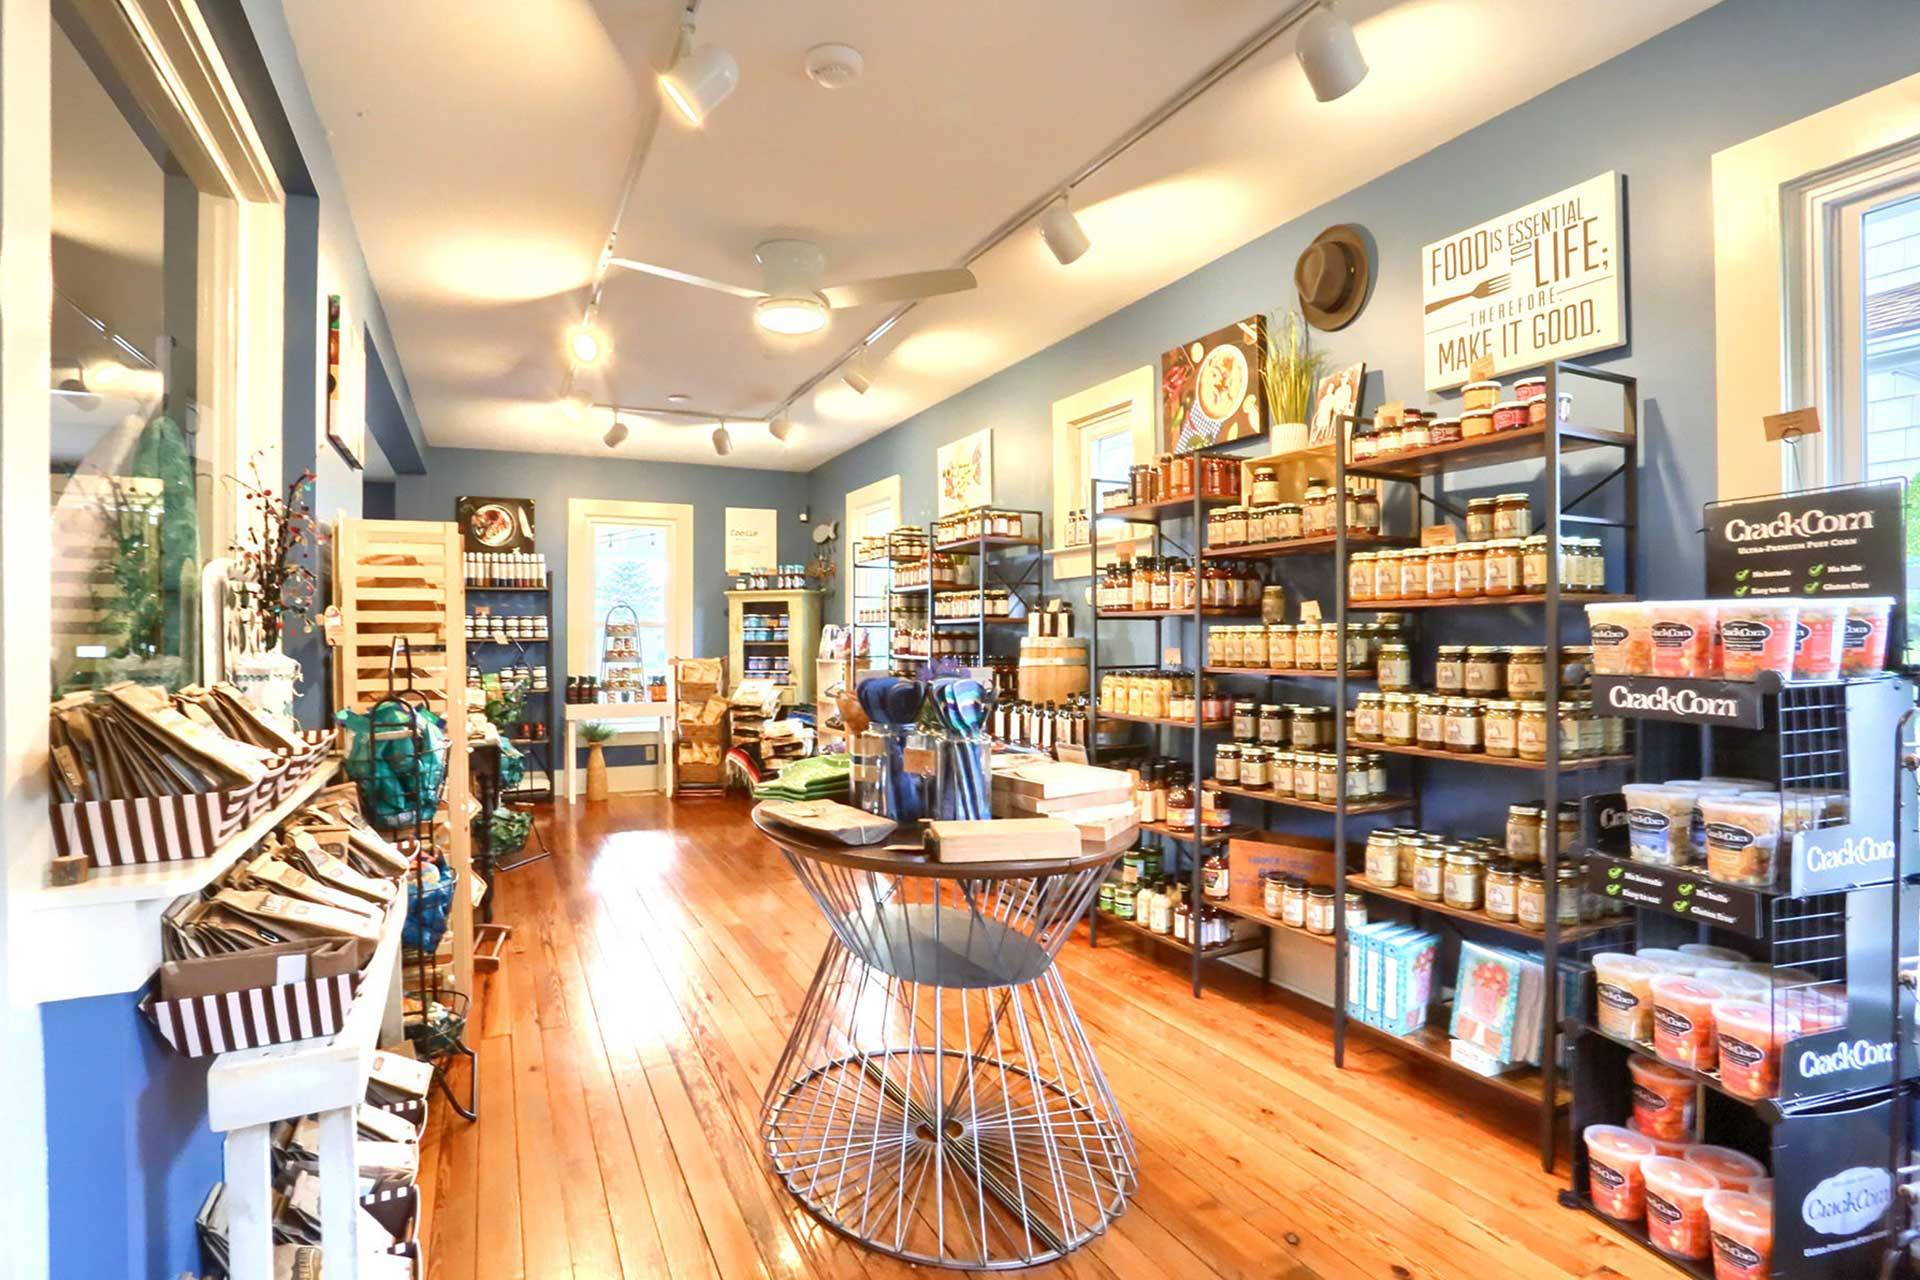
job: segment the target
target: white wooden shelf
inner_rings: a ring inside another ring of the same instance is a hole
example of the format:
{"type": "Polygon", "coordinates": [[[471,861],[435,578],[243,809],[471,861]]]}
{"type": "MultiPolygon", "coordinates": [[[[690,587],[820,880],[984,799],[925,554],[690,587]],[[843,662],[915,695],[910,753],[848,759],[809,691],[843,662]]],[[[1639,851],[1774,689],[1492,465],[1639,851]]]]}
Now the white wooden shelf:
{"type": "Polygon", "coordinates": [[[162,963],[160,917],[175,897],[198,892],[219,878],[264,837],[335,778],[341,759],[330,756],[278,804],[242,829],[207,858],[90,871],[89,880],[77,885],[42,888],[20,895],[24,909],[14,914],[13,925],[22,935],[14,954],[46,958],[18,978],[32,999],[44,1002],[132,992],[143,987],[162,963]]]}

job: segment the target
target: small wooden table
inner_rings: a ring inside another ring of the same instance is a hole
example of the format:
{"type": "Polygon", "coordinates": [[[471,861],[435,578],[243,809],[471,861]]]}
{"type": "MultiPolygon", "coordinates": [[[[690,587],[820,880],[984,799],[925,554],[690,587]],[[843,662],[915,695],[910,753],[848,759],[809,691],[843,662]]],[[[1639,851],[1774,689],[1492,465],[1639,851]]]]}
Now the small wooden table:
{"type": "Polygon", "coordinates": [[[954,864],[932,863],[917,846],[854,848],[778,825],[756,807],[755,825],[778,846],[833,931],[765,1096],[760,1130],[773,1168],[803,1207],[828,1228],[867,1247],[908,1262],[951,1268],[994,1269],[1038,1264],[1063,1256],[1094,1238],[1122,1211],[1138,1183],[1134,1144],[1053,961],[1120,854],[1101,853],[1065,860],[954,864]]]}
{"type": "Polygon", "coordinates": [[[564,798],[571,803],[578,793],[578,728],[582,723],[596,721],[614,721],[619,722],[654,721],[659,735],[660,768],[665,793],[671,798],[675,788],[673,732],[675,702],[669,700],[628,703],[565,703],[563,714],[564,798]]]}

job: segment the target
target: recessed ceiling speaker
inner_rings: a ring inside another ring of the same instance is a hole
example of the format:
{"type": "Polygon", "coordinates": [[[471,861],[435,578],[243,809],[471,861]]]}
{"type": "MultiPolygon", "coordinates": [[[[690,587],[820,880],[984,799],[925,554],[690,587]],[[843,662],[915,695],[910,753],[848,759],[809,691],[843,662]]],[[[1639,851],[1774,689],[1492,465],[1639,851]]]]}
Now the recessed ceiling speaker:
{"type": "Polygon", "coordinates": [[[768,423],[769,433],[774,440],[784,445],[788,440],[791,433],[793,424],[787,412],[783,411],[774,416],[768,423]]]}
{"type": "Polygon", "coordinates": [[[733,442],[724,422],[716,427],[712,435],[712,443],[716,453],[723,457],[729,455],[733,449],[733,442]]]}
{"type": "Polygon", "coordinates": [[[1039,231],[1042,239],[1061,266],[1070,265],[1084,255],[1090,246],[1090,239],[1070,206],[1068,196],[1063,193],[1039,218],[1039,231]]]}
{"type": "Polygon", "coordinates": [[[1333,11],[1330,4],[1322,4],[1302,21],[1296,43],[1296,55],[1317,99],[1323,103],[1336,100],[1352,90],[1367,76],[1369,68],[1362,54],[1352,25],[1333,11]]]}
{"type": "Polygon", "coordinates": [[[604,437],[604,443],[610,449],[616,448],[629,437],[630,431],[627,425],[616,417],[604,437]]]}
{"type": "Polygon", "coordinates": [[[808,50],[805,61],[806,73],[811,80],[822,88],[833,90],[845,87],[860,77],[864,69],[864,59],[858,50],[848,45],[839,43],[825,43],[808,50]]]}
{"type": "Polygon", "coordinates": [[[865,395],[872,386],[873,380],[870,361],[867,348],[863,346],[857,350],[842,368],[841,375],[844,382],[858,394],[865,395]]]}

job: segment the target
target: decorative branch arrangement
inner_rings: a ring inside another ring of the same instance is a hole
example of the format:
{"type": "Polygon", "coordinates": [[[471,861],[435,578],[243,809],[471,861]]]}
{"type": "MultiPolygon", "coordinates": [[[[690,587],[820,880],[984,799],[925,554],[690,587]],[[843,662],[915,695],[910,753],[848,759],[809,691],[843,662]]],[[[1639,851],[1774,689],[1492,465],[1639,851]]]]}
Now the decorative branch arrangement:
{"type": "Polygon", "coordinates": [[[1266,348],[1260,371],[1272,420],[1279,424],[1308,422],[1318,382],[1331,365],[1328,353],[1308,349],[1309,329],[1297,312],[1289,312],[1283,317],[1271,317],[1266,327],[1266,348]]]}
{"type": "Polygon", "coordinates": [[[303,548],[317,548],[328,540],[325,529],[314,517],[311,506],[316,476],[309,470],[287,485],[284,497],[261,478],[259,458],[250,463],[251,480],[240,481],[246,516],[242,533],[230,549],[235,563],[230,582],[246,648],[251,652],[265,652],[278,644],[296,623],[301,633],[313,630],[312,611],[318,592],[318,578],[301,554],[303,548]]]}

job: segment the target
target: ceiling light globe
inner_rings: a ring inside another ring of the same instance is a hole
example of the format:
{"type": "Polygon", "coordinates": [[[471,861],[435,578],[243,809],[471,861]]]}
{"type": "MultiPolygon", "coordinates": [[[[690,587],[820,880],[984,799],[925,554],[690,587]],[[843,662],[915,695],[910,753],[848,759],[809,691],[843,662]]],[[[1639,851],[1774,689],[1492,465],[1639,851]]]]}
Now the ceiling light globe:
{"type": "Polygon", "coordinates": [[[712,435],[712,443],[717,455],[724,457],[730,454],[733,449],[733,443],[729,432],[724,424],[716,427],[712,435]]]}
{"type": "Polygon", "coordinates": [[[709,114],[738,87],[740,76],[738,64],[729,51],[714,45],[705,45],[691,49],[679,58],[671,69],[659,76],[659,85],[665,98],[688,124],[698,127],[702,125],[709,114]]]}
{"type": "Polygon", "coordinates": [[[829,308],[823,299],[814,295],[788,294],[768,297],[757,301],[754,308],[755,323],[764,331],[785,336],[803,336],[819,332],[827,325],[829,308]]]}
{"type": "Polygon", "coordinates": [[[1323,103],[1336,100],[1352,90],[1367,76],[1369,68],[1360,50],[1352,24],[1324,5],[1317,8],[1302,21],[1296,43],[1296,55],[1317,99],[1323,103]]]}
{"type": "Polygon", "coordinates": [[[1042,239],[1059,264],[1063,266],[1073,264],[1090,249],[1090,240],[1084,228],[1072,210],[1066,197],[1062,196],[1043,213],[1039,222],[1039,231],[1042,239]]]}

